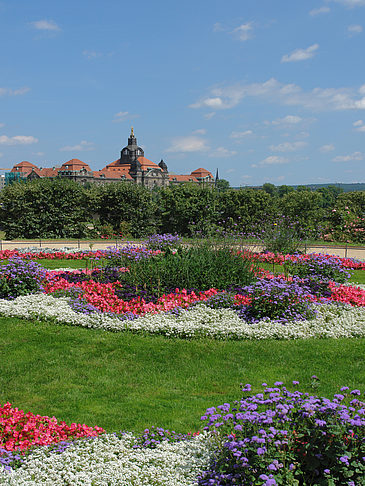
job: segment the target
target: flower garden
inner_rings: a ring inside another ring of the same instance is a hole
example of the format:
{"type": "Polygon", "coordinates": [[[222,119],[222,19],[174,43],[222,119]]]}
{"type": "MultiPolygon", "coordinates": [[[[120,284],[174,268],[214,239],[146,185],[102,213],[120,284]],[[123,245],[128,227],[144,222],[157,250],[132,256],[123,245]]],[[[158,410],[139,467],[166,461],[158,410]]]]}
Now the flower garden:
{"type": "MultiPolygon", "coordinates": [[[[57,330],[64,326],[82,328],[88,333],[103,331],[140,337],[161,336],[165,339],[192,342],[256,342],[351,339],[363,345],[365,334],[365,285],[348,284],[352,270],[365,271],[365,262],[323,255],[305,255],[257,254],[204,243],[183,248],[178,237],[171,235],[154,235],[141,245],[127,244],[104,251],[62,252],[0,251],[0,259],[5,260],[0,267],[0,316],[49,323],[57,330]],[[61,264],[79,260],[85,268],[46,269],[39,261],[57,260],[61,264]],[[276,272],[267,269],[276,265],[276,272]]],[[[255,393],[249,384],[241,384],[241,396],[228,402],[212,404],[202,415],[199,432],[181,433],[150,426],[141,433],[107,432],[101,427],[60,421],[53,417],[26,413],[0,398],[0,485],[108,485],[358,485],[365,484],[365,407],[364,392],[340,382],[332,399],[316,394],[321,380],[313,374],[310,383],[311,393],[302,391],[298,381],[262,383],[262,389],[255,393]]]]}

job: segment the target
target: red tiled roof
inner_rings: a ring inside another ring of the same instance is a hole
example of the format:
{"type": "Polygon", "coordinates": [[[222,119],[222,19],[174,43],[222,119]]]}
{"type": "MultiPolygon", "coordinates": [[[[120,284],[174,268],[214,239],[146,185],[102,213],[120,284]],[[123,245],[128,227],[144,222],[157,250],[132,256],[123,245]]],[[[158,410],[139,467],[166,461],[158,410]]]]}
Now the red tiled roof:
{"type": "Polygon", "coordinates": [[[98,178],[98,179],[102,178],[111,179],[119,180],[124,177],[124,178],[129,180],[133,180],[128,171],[126,170],[108,170],[104,168],[103,170],[93,172],[94,177],[98,178]]]}
{"type": "Polygon", "coordinates": [[[161,169],[158,165],[146,158],[141,156],[137,159],[140,163],[142,167],[142,170],[147,170],[147,168],[156,168],[161,170],[161,169]]]}
{"type": "Polygon", "coordinates": [[[31,172],[33,168],[38,170],[37,166],[27,161],[23,161],[19,163],[13,166],[13,167],[11,170],[11,172],[27,172],[25,173],[31,172]]]}
{"type": "Polygon", "coordinates": [[[205,177],[209,176],[213,178],[212,173],[207,170],[203,168],[199,168],[190,173],[196,177],[205,177]]]}
{"type": "Polygon", "coordinates": [[[198,182],[198,179],[195,177],[191,175],[183,175],[169,174],[169,180],[173,182],[198,182]]]}
{"type": "Polygon", "coordinates": [[[55,168],[44,168],[36,170],[34,171],[37,172],[40,176],[41,177],[56,177],[61,169],[57,167],[58,168],[54,167],[55,168]]]}
{"type": "Polygon", "coordinates": [[[88,164],[78,159],[72,159],[62,164],[62,165],[60,170],[65,170],[78,171],[84,168],[88,171],[92,171],[88,164]]]}
{"type": "Polygon", "coordinates": [[[129,170],[130,164],[120,164],[120,158],[109,164],[103,169],[101,170],[108,169],[114,167],[128,168],[129,170]]]}

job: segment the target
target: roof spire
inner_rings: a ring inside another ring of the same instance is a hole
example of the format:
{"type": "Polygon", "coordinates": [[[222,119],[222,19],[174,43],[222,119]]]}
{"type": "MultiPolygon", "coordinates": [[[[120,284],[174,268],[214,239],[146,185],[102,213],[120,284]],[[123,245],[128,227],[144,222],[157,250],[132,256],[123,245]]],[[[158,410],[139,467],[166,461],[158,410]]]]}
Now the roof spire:
{"type": "Polygon", "coordinates": [[[130,134],[131,138],[134,137],[134,130],[132,125],[131,130],[131,136],[130,134]]]}

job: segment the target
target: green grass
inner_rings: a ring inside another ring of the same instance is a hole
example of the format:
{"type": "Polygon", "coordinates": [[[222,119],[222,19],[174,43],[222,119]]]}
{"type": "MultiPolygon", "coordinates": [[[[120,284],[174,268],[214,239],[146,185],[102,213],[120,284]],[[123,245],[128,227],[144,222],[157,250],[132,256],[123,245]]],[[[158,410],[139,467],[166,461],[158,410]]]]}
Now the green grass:
{"type": "Polygon", "coordinates": [[[127,333],[112,333],[9,318],[0,318],[0,403],[7,401],[24,410],[56,417],[61,420],[103,426],[107,431],[128,430],[139,432],[152,424],[184,432],[199,429],[201,416],[207,407],[214,406],[240,398],[240,383],[251,383],[258,392],[263,381],[272,384],[278,379],[287,383],[297,379],[301,382],[305,391],[310,391],[310,375],[315,374],[322,380],[318,393],[328,397],[344,385],[365,390],[365,339],[236,342],[228,341],[170,339],[160,336],[140,336],[127,333]]]}

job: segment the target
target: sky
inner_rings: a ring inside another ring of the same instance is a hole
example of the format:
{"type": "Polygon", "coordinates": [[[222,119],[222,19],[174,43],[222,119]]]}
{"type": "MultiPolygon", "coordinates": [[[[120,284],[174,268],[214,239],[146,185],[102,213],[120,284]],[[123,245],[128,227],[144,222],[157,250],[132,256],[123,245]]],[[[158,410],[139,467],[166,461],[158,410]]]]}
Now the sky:
{"type": "Polygon", "coordinates": [[[365,182],[365,0],[171,0],[0,0],[0,174],[25,159],[41,167],[59,166],[73,158],[81,159],[95,171],[119,158],[121,149],[125,146],[132,126],[146,157],[156,163],[163,159],[171,173],[187,174],[201,166],[236,186],[260,185],[267,182],[277,185],[292,184],[365,182]]]}

